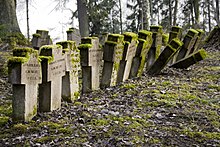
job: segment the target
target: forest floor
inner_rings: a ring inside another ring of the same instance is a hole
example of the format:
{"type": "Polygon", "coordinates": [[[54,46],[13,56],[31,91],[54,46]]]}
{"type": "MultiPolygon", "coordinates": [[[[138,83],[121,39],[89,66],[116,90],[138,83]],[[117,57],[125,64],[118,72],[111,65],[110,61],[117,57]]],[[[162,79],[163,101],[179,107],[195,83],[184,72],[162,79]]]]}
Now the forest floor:
{"type": "Polygon", "coordinates": [[[31,122],[20,124],[13,124],[11,120],[12,107],[11,102],[12,93],[11,86],[7,81],[5,74],[1,74],[0,83],[0,146],[74,146],[83,146],[87,147],[104,146],[181,146],[220,146],[220,32],[218,32],[209,43],[203,46],[208,53],[208,57],[204,60],[196,64],[185,70],[165,68],[160,75],[152,76],[145,74],[140,78],[131,79],[119,85],[102,90],[98,90],[91,93],[82,95],[80,99],[73,103],[62,102],[62,109],[47,113],[39,113],[31,122]]]}

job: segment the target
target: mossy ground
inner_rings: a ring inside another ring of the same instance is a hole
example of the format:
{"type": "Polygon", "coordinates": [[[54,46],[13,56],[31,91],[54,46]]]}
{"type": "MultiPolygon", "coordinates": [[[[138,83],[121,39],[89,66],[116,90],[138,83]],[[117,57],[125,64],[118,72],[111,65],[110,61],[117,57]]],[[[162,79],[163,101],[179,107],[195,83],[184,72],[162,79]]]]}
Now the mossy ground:
{"type": "MultiPolygon", "coordinates": [[[[155,76],[151,76],[144,74],[142,77],[129,80],[117,86],[95,91],[91,93],[82,95],[81,98],[73,103],[62,103],[62,109],[47,113],[39,113],[30,123],[16,124],[12,124],[10,119],[12,110],[11,105],[11,90],[8,90],[0,100],[1,105],[0,110],[1,125],[0,132],[0,146],[13,146],[17,145],[24,146],[44,146],[133,146],[220,146],[220,89],[219,85],[220,73],[220,48],[217,50],[208,50],[208,55],[206,59],[192,66],[186,70],[168,68],[164,69],[160,75],[155,76]]],[[[9,83],[0,81],[1,92],[11,88],[3,89],[9,83]]]]}

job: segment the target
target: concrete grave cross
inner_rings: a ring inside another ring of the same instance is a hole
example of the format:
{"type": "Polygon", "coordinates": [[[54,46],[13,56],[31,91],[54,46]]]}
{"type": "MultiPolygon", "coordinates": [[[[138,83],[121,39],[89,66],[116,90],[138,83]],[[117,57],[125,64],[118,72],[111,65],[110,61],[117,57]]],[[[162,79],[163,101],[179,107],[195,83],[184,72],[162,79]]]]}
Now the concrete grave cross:
{"type": "Polygon", "coordinates": [[[119,34],[110,34],[109,33],[108,38],[104,45],[104,49],[103,58],[104,62],[102,75],[101,82],[101,88],[110,87],[110,86],[114,86],[116,85],[120,62],[120,60],[122,60],[124,46],[123,44],[124,36],[119,34]]]}
{"type": "Polygon", "coordinates": [[[92,90],[97,90],[100,86],[100,78],[99,71],[100,73],[100,68],[102,61],[103,52],[99,45],[99,39],[96,37],[85,37],[81,39],[81,45],[78,46],[78,47],[80,51],[80,59],[82,71],[82,93],[89,92],[92,90]]]}
{"type": "Polygon", "coordinates": [[[65,57],[66,67],[65,76],[62,77],[62,99],[68,102],[72,102],[77,99],[78,99],[80,95],[79,84],[79,79],[80,61],[80,55],[79,50],[78,50],[74,41],[65,41],[61,42],[58,42],[57,44],[62,46],[64,55],[65,57]]]}
{"type": "Polygon", "coordinates": [[[189,55],[193,53],[193,52],[198,50],[200,46],[202,46],[203,45],[202,40],[204,33],[204,31],[200,29],[195,30],[198,32],[198,35],[192,48],[190,49],[192,50],[188,50],[187,55],[189,55]]]}
{"type": "Polygon", "coordinates": [[[174,38],[165,48],[160,55],[153,65],[151,66],[147,73],[151,75],[158,74],[161,72],[161,71],[166,65],[173,56],[175,53],[183,44],[178,38],[174,38]]]}
{"type": "MultiPolygon", "coordinates": [[[[175,38],[181,39],[182,32],[182,28],[178,26],[172,26],[171,31],[169,33],[169,39],[168,43],[169,43],[175,38]]],[[[172,60],[171,58],[168,64],[170,65],[171,64],[175,61],[175,56],[173,56],[172,60]]]]}
{"type": "Polygon", "coordinates": [[[176,61],[178,61],[186,57],[187,56],[187,52],[191,52],[190,51],[194,45],[195,42],[197,38],[199,32],[193,29],[189,29],[183,40],[183,45],[179,51],[176,58],[176,61]]]}
{"type": "Polygon", "coordinates": [[[205,50],[203,49],[201,49],[192,54],[182,59],[170,66],[171,67],[175,68],[186,69],[190,66],[197,63],[198,62],[206,58],[207,54],[205,50]]]}
{"type": "Polygon", "coordinates": [[[33,34],[32,43],[33,48],[39,50],[40,47],[44,45],[48,45],[52,44],[52,40],[50,38],[49,31],[45,30],[37,30],[35,34],[33,34]]]}
{"type": "Polygon", "coordinates": [[[39,110],[42,112],[47,112],[55,110],[60,108],[61,106],[61,100],[62,82],[62,78],[65,74],[66,68],[65,61],[65,57],[62,52],[62,46],[58,45],[45,45],[40,48],[40,55],[42,70],[42,84],[40,84],[39,91],[39,110]]]}
{"type": "Polygon", "coordinates": [[[76,46],[78,46],[81,42],[81,38],[79,30],[75,28],[68,28],[70,29],[66,31],[67,35],[67,40],[70,40],[75,42],[76,46]]]}
{"type": "Polygon", "coordinates": [[[13,113],[13,121],[30,121],[37,113],[37,106],[38,88],[38,84],[40,84],[42,79],[41,72],[41,64],[39,63],[38,56],[38,52],[31,48],[15,48],[13,51],[13,57],[9,59],[8,63],[9,81],[9,82],[13,84],[13,97],[12,101],[13,113]]]}
{"type": "Polygon", "coordinates": [[[138,42],[139,42],[135,53],[135,57],[133,59],[130,73],[129,78],[138,77],[136,76],[140,77],[142,75],[145,64],[147,54],[152,44],[152,33],[148,31],[144,30],[140,30],[138,33],[138,42]]]}
{"type": "Polygon", "coordinates": [[[160,55],[160,51],[162,46],[162,26],[150,26],[150,30],[153,34],[152,35],[153,41],[150,49],[149,50],[148,55],[147,53],[146,66],[146,70],[148,70],[153,64],[159,56],[160,55]]]}
{"type": "Polygon", "coordinates": [[[123,81],[124,81],[129,78],[129,76],[131,68],[133,58],[135,55],[136,50],[137,46],[137,43],[138,35],[134,33],[130,32],[126,32],[122,35],[124,35],[124,48],[123,52],[122,59],[120,62],[120,65],[117,78],[117,83],[119,83],[123,81]]]}
{"type": "Polygon", "coordinates": [[[171,31],[169,33],[169,39],[168,43],[172,41],[172,39],[176,38],[181,39],[182,28],[178,26],[172,26],[171,31]]]}

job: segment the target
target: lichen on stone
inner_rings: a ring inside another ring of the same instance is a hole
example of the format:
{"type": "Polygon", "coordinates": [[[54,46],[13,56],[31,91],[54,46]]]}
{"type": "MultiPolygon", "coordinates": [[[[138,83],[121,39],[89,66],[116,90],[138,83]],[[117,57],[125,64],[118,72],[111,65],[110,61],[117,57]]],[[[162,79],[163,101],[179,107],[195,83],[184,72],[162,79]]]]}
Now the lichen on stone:
{"type": "Polygon", "coordinates": [[[109,34],[108,37],[108,39],[106,40],[114,42],[122,43],[124,39],[124,36],[120,34],[109,34]]]}
{"type": "Polygon", "coordinates": [[[32,35],[34,36],[32,37],[40,38],[41,36],[41,34],[36,33],[32,35]]]}
{"type": "Polygon", "coordinates": [[[78,46],[78,49],[87,49],[92,48],[92,45],[90,44],[82,44],[78,46]]]}
{"type": "Polygon", "coordinates": [[[25,57],[29,58],[30,56],[30,54],[35,53],[36,55],[36,51],[32,48],[26,47],[21,48],[23,47],[16,47],[18,48],[14,48],[13,51],[13,56],[21,57],[25,57]]]}
{"type": "Polygon", "coordinates": [[[9,68],[8,72],[10,73],[11,69],[13,69],[15,66],[28,62],[29,58],[23,57],[13,57],[9,58],[7,65],[8,63],[8,70],[9,68]]]}
{"type": "Polygon", "coordinates": [[[133,39],[133,40],[137,40],[138,39],[138,35],[136,33],[130,32],[126,32],[122,34],[126,37],[123,38],[128,37],[129,37],[133,39]]]}

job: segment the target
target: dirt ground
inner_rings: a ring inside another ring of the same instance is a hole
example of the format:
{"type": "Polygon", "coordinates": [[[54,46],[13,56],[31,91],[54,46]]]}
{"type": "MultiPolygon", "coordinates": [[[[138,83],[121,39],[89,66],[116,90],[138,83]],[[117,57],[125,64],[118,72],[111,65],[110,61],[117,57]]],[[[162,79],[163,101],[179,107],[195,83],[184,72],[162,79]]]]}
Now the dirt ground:
{"type": "Polygon", "coordinates": [[[1,71],[0,84],[0,146],[74,146],[86,146],[84,147],[106,146],[181,146],[185,147],[190,146],[220,146],[220,28],[204,46],[204,48],[208,53],[208,57],[204,60],[196,64],[185,70],[179,69],[165,68],[160,75],[152,76],[145,74],[140,78],[131,79],[119,85],[102,90],[98,90],[91,93],[82,95],[80,99],[73,103],[62,102],[62,109],[47,113],[39,113],[30,123],[17,124],[13,124],[11,120],[12,107],[11,102],[12,93],[11,86],[7,81],[7,76],[3,70],[1,71]]]}

